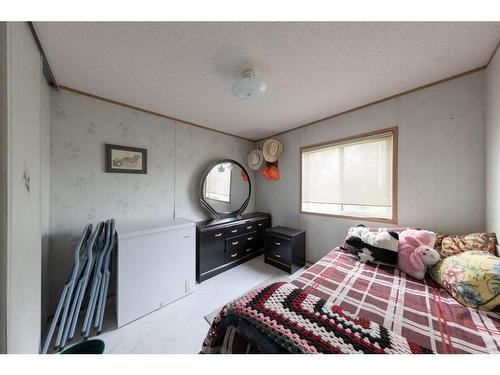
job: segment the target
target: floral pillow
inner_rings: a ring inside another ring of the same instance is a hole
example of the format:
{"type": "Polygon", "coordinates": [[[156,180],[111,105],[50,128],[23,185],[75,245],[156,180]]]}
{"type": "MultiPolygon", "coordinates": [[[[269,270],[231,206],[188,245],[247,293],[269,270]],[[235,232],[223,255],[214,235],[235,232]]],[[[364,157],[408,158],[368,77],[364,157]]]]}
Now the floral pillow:
{"type": "Polygon", "coordinates": [[[436,233],[436,240],[434,248],[439,252],[442,258],[444,258],[461,253],[465,251],[474,250],[486,251],[497,256],[496,247],[497,242],[495,233],[474,233],[466,235],[452,235],[440,233],[436,233]]]}
{"type": "Polygon", "coordinates": [[[483,251],[472,250],[448,257],[439,262],[429,269],[430,274],[434,281],[443,287],[460,303],[465,306],[477,309],[500,312],[500,258],[483,251]]]}

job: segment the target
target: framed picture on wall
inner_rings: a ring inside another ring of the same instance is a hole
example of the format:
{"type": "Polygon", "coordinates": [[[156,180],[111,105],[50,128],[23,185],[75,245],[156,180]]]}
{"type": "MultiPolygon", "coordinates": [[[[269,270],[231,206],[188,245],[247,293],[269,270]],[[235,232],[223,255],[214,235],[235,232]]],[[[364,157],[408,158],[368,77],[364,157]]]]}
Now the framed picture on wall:
{"type": "Polygon", "coordinates": [[[109,173],[124,173],[147,174],[147,149],[107,144],[106,145],[106,164],[105,171],[109,173]]]}

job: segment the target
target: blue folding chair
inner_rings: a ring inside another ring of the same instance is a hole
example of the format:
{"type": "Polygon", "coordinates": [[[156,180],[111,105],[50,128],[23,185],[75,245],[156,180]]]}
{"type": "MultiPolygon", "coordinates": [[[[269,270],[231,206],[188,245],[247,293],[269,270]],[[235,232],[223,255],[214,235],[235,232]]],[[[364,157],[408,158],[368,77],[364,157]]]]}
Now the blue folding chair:
{"type": "Polygon", "coordinates": [[[92,232],[92,224],[87,224],[84,229],[74,250],[74,264],[70,276],[63,289],[53,318],[44,344],[42,348],[42,354],[46,354],[50,345],[57,324],[60,322],[59,332],[62,333],[65,323],[72,297],[74,286],[82,266],[81,265],[85,260],[85,250],[87,245],[87,241],[92,232]]]}
{"type": "Polygon", "coordinates": [[[111,222],[108,220],[105,225],[105,239],[104,246],[102,246],[97,258],[96,264],[94,269],[94,273],[88,303],[85,317],[81,332],[82,335],[86,340],[89,336],[94,316],[98,298],[99,290],[103,276],[103,267],[106,254],[112,242],[111,222]]]}
{"type": "Polygon", "coordinates": [[[99,222],[90,240],[89,246],[87,248],[87,259],[85,267],[80,277],[75,295],[68,318],[68,323],[64,328],[64,333],[57,349],[63,348],[66,344],[70,331],[74,333],[81,307],[88,283],[95,261],[95,256],[94,256],[96,249],[99,245],[99,238],[102,232],[104,222],[99,222]]]}
{"type": "Polygon", "coordinates": [[[113,251],[117,248],[118,244],[118,236],[115,229],[115,223],[114,219],[111,219],[110,224],[112,237],[111,239],[111,243],[105,256],[103,271],[103,277],[101,283],[98,308],[98,312],[94,326],[97,330],[97,334],[100,334],[102,331],[104,315],[107,297],[111,275],[112,259],[113,251]]]}

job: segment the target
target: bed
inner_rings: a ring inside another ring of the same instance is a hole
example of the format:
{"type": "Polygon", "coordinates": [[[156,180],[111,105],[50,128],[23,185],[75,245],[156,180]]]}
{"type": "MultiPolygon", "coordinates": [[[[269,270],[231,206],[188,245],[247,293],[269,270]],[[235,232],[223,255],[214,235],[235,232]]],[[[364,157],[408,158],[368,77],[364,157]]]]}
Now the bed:
{"type": "MultiPolygon", "coordinates": [[[[500,313],[474,310],[461,305],[447,292],[429,279],[419,281],[407,276],[396,268],[359,262],[355,256],[336,248],[290,283],[278,283],[265,290],[260,288],[226,306],[214,321],[203,344],[202,353],[266,353],[317,352],[304,350],[303,346],[319,339],[316,332],[309,336],[299,330],[304,324],[290,326],[290,319],[298,319],[295,311],[292,318],[282,316],[290,314],[289,305],[279,306],[286,314],[269,318],[263,310],[267,304],[256,302],[263,295],[288,293],[304,303],[310,300],[326,312],[328,320],[334,321],[333,327],[337,332],[328,346],[310,345],[319,352],[360,353],[379,353],[353,344],[345,351],[336,349],[336,343],[350,341],[352,332],[356,333],[355,341],[361,331],[361,339],[367,342],[373,338],[376,346],[385,349],[385,344],[377,342],[380,335],[391,338],[387,352],[396,353],[500,353],[500,313]],[[283,325],[289,337],[296,338],[301,345],[283,339],[283,325]],[[364,327],[371,327],[367,337],[363,336],[364,327]],[[242,306],[250,313],[242,313],[242,306]],[[396,345],[398,350],[393,349],[391,345],[396,345]],[[267,319],[267,327],[263,322],[267,319]],[[348,326],[341,327],[345,322],[348,326]]],[[[315,315],[299,317],[306,322],[314,321],[315,315]]],[[[311,314],[321,315],[322,311],[312,309],[311,314]]],[[[323,333],[330,332],[331,328],[320,327],[323,333]]]]}

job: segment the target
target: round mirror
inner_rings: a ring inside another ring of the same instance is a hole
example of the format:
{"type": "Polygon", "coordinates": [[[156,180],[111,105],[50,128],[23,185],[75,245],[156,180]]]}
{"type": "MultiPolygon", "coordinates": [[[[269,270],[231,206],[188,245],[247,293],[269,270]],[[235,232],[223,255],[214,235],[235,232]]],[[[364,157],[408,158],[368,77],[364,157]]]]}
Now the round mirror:
{"type": "Polygon", "coordinates": [[[203,208],[213,219],[218,220],[233,217],[240,217],[247,206],[251,193],[251,185],[249,176],[244,167],[234,160],[224,159],[211,164],[205,171],[202,177],[200,185],[200,201],[203,208]]]}

